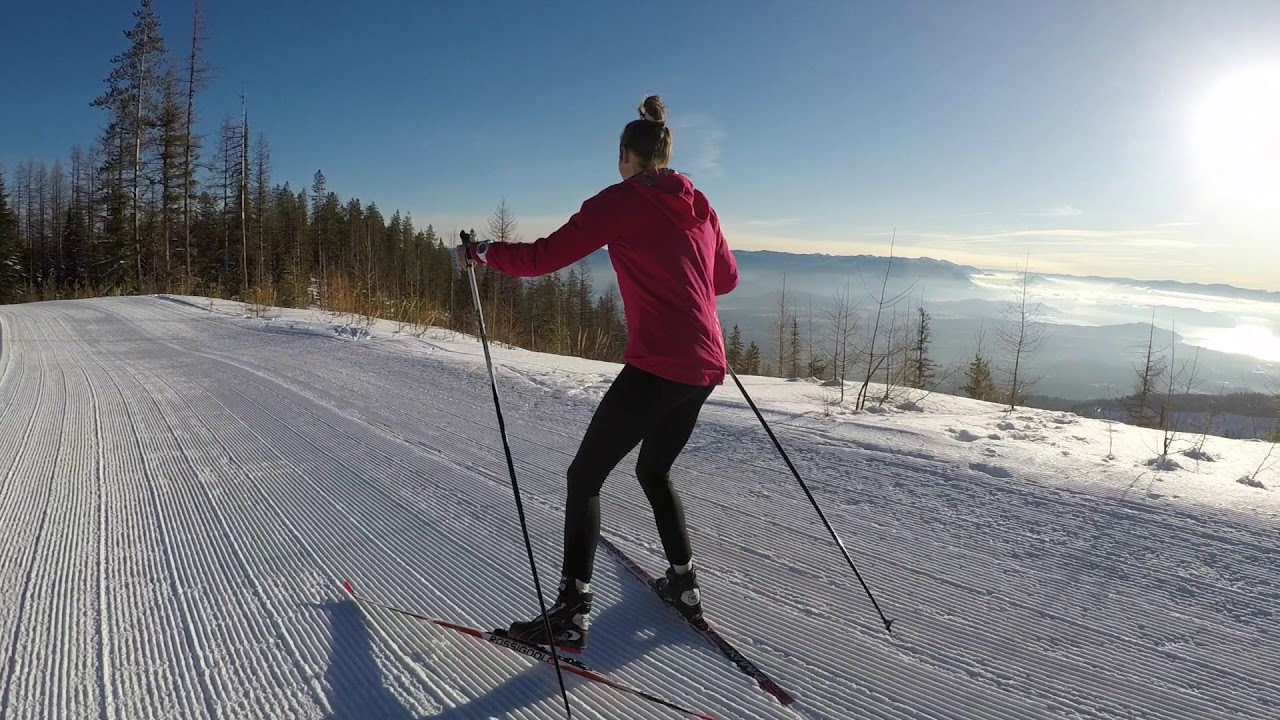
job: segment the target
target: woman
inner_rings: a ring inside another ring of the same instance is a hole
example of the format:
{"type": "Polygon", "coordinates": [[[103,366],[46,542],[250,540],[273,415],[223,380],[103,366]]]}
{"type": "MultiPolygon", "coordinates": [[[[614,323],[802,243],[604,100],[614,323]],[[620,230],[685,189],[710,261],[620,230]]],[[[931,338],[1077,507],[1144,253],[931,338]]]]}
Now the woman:
{"type": "MultiPolygon", "coordinates": [[[[590,586],[600,527],[599,493],[608,475],[627,454],[640,444],[636,473],[650,503],[670,567],[660,585],[660,593],[690,618],[701,620],[702,604],[682,505],[668,472],[691,435],[704,402],[726,375],[726,357],[715,299],[738,286],[737,269],[713,211],[704,195],[685,177],[668,168],[673,141],[660,97],[650,96],[639,109],[641,117],[625,126],[620,139],[618,167],[622,180],[587,200],[562,228],[533,243],[475,243],[464,232],[458,257],[519,278],[557,272],[607,245],[623,300],[629,337],[622,370],[604,396],[568,469],[562,576],[557,601],[547,612],[556,645],[569,651],[585,649],[593,595],[590,586]]],[[[507,632],[512,638],[549,646],[541,614],[534,620],[513,623],[507,632]]]]}

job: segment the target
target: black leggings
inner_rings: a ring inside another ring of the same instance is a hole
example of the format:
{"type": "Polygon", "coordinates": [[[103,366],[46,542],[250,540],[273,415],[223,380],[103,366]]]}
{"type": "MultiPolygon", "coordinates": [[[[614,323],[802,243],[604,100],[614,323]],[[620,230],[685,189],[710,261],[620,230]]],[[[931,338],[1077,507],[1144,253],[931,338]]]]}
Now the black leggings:
{"type": "Polygon", "coordinates": [[[596,411],[567,474],[567,494],[562,575],[589,583],[600,533],[600,511],[599,494],[608,475],[625,456],[641,443],[636,469],[637,477],[649,500],[668,561],[676,565],[687,564],[692,557],[682,503],[670,482],[669,471],[690,437],[703,404],[715,387],[677,384],[627,364],[609,388],[596,411]]]}

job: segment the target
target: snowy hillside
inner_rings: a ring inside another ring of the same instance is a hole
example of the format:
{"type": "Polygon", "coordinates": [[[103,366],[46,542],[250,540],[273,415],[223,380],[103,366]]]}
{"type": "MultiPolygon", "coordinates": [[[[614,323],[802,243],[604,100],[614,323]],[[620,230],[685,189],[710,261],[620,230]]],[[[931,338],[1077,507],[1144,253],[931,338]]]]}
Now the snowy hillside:
{"type": "MultiPolygon", "coordinates": [[[[487,630],[537,613],[480,347],[475,338],[400,332],[394,323],[354,324],[317,311],[281,310],[250,318],[242,305],[191,298],[115,298],[0,308],[0,718],[554,719],[565,716],[553,669],[473,638],[350,602],[343,579],[379,600],[487,630]]],[[[1005,414],[992,406],[933,394],[906,409],[853,413],[826,405],[831,389],[803,381],[743,378],[896,627],[889,638],[861,588],[733,384],[718,389],[677,468],[712,623],[798,700],[786,708],[761,691],[602,550],[596,563],[596,614],[584,663],[617,679],[721,718],[1190,719],[1280,718],[1280,464],[1257,475],[1264,488],[1243,484],[1270,450],[1265,443],[1208,438],[1210,460],[1174,455],[1181,470],[1155,471],[1158,433],[1037,410],[1005,414]]],[[[565,467],[617,366],[495,347],[507,424],[545,586],[553,585],[558,565],[565,467]]],[[[645,499],[624,461],[604,490],[605,535],[653,572],[664,563],[645,499]]],[[[601,685],[566,676],[575,718],[677,718],[678,713],[601,685]]]]}

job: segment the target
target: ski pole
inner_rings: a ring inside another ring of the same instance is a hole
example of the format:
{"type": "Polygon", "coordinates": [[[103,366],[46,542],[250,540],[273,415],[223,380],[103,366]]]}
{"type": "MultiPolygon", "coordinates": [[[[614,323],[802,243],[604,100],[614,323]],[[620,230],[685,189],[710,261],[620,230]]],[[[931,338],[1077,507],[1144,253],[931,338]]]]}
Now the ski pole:
{"type": "MultiPolygon", "coordinates": [[[[572,715],[560,662],[539,578],[516,474],[512,455],[505,428],[505,424],[500,404],[495,372],[490,353],[489,344],[485,327],[479,291],[474,269],[474,263],[468,258],[466,262],[473,302],[477,317],[479,334],[484,351],[498,424],[510,477],[531,571],[543,618],[545,631],[547,635],[566,712],[566,716],[571,719],[572,715]]],[[[465,246],[474,240],[475,234],[473,229],[469,235],[464,231],[460,233],[465,246]]]]}
{"type": "Polygon", "coordinates": [[[850,556],[844,544],[828,521],[818,503],[784,449],[731,366],[726,368],[759,420],[789,469],[801,486],[826,528],[833,538],[870,599],[881,619],[887,632],[892,636],[892,625],[894,620],[886,618],[850,556]]]}

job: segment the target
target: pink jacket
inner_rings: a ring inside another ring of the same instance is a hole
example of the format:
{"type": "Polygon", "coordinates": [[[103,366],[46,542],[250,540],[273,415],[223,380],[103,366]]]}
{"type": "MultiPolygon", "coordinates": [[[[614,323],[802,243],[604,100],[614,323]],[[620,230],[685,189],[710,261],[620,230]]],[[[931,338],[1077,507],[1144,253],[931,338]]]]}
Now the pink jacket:
{"type": "Polygon", "coordinates": [[[684,176],[669,169],[640,173],[593,196],[560,229],[532,243],[489,243],[483,253],[472,257],[495,270],[517,277],[541,276],[560,270],[607,245],[623,300],[629,337],[624,362],[671,381],[700,386],[723,384],[726,374],[726,357],[715,297],[733,291],[738,285],[738,269],[720,228],[718,218],[704,195],[684,176]]]}

